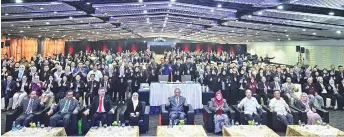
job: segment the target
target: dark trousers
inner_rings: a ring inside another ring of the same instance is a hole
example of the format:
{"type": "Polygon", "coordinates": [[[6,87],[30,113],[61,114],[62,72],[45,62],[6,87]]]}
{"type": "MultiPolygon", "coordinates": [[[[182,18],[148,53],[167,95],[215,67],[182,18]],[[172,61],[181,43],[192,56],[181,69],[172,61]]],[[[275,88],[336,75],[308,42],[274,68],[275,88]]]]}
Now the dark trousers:
{"type": "Polygon", "coordinates": [[[344,100],[344,96],[340,94],[336,93],[338,94],[333,94],[331,98],[331,106],[335,106],[336,100],[338,104],[338,108],[341,109],[343,108],[344,103],[343,98],[344,100]]]}
{"type": "Polygon", "coordinates": [[[118,97],[118,101],[124,101],[125,100],[125,96],[126,88],[125,86],[120,86],[118,91],[119,93],[118,97]]]}
{"type": "Polygon", "coordinates": [[[128,123],[132,126],[137,126],[139,121],[139,117],[129,117],[129,122],[131,123],[128,123]]]}
{"type": "Polygon", "coordinates": [[[107,117],[107,113],[103,112],[105,113],[99,113],[97,112],[93,114],[91,121],[91,125],[94,126],[98,125],[99,127],[99,122],[97,121],[101,121],[103,123],[101,124],[106,124],[107,117]]]}
{"type": "MultiPolygon", "coordinates": [[[[269,101],[267,100],[273,98],[273,94],[268,92],[266,93],[268,94],[262,93],[259,94],[259,95],[262,99],[263,97],[264,104],[267,105],[269,104],[267,102],[269,101]]],[[[260,99],[259,101],[261,102],[260,99]]]]}
{"type": "Polygon", "coordinates": [[[17,118],[15,122],[16,126],[18,125],[28,127],[30,122],[33,120],[34,116],[34,114],[28,114],[24,113],[22,114],[17,118]]]}
{"type": "Polygon", "coordinates": [[[282,115],[278,114],[277,116],[278,120],[280,120],[283,124],[287,126],[288,125],[292,125],[293,123],[293,115],[292,115],[288,113],[287,115],[282,115]]]}
{"type": "Polygon", "coordinates": [[[67,129],[69,124],[70,124],[70,122],[71,114],[67,113],[62,113],[58,112],[54,114],[50,119],[50,126],[52,127],[56,127],[58,123],[58,121],[63,120],[63,122],[62,122],[65,129],[67,129]]]}
{"type": "Polygon", "coordinates": [[[244,98],[245,96],[245,90],[240,90],[239,88],[238,99],[240,100],[244,98]]]}
{"type": "Polygon", "coordinates": [[[86,93],[85,98],[85,103],[88,105],[92,104],[93,100],[94,97],[98,95],[95,95],[91,93],[86,93]],[[88,101],[90,98],[90,102],[88,101]]]}
{"type": "Polygon", "coordinates": [[[113,91],[108,91],[107,90],[106,95],[110,97],[111,101],[113,98],[113,91]]]}
{"type": "Polygon", "coordinates": [[[12,96],[14,95],[8,93],[4,96],[5,102],[5,109],[7,109],[7,106],[8,108],[10,98],[14,97],[12,96]]]}
{"type": "Polygon", "coordinates": [[[261,117],[257,114],[253,113],[252,115],[250,114],[245,114],[245,118],[246,117],[248,121],[250,121],[254,120],[256,122],[261,123],[261,117]]]}

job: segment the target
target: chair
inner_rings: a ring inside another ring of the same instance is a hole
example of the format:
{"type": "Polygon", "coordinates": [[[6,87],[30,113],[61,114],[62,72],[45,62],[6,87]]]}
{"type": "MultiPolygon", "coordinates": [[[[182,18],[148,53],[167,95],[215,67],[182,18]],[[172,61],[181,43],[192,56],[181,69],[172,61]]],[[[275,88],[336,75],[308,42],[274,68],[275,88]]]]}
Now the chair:
{"type": "MultiPolygon", "coordinates": [[[[145,104],[147,103],[143,101],[140,102],[141,107],[139,121],[139,127],[140,133],[146,133],[147,135],[149,128],[149,120],[150,106],[145,104]]],[[[118,111],[120,111],[119,114],[119,119],[121,123],[126,123],[124,124],[129,125],[129,119],[125,119],[125,114],[127,106],[128,105],[124,105],[121,110],[118,111]]]]}
{"type": "MultiPolygon", "coordinates": [[[[78,114],[72,114],[70,117],[70,124],[69,124],[67,129],[65,129],[65,130],[67,134],[67,135],[76,134],[78,130],[77,129],[78,125],[77,127],[78,114]]],[[[43,123],[48,126],[50,126],[50,118],[57,112],[53,112],[53,114],[49,115],[48,116],[45,112],[43,115],[44,115],[43,119],[43,123]]],[[[57,121],[57,127],[63,127],[63,119],[60,119],[62,120],[57,121]]],[[[51,109],[49,108],[48,108],[49,110],[51,109]]],[[[79,113],[81,112],[80,110],[79,113]]]]}
{"type": "MultiPolygon", "coordinates": [[[[91,125],[91,121],[92,119],[93,113],[91,113],[91,110],[88,116],[86,116],[82,113],[80,112],[83,112],[88,109],[87,108],[86,106],[83,106],[80,111],[79,116],[81,116],[82,122],[82,126],[83,124],[82,129],[83,133],[87,133],[89,130],[93,125],[91,125]]],[[[113,108],[114,112],[113,114],[110,112],[108,113],[107,118],[106,124],[109,126],[111,125],[113,121],[115,121],[117,118],[117,106],[114,106],[113,108]]],[[[99,121],[96,122],[99,123],[99,121]]]]}
{"type": "MultiPolygon", "coordinates": [[[[277,116],[277,112],[271,112],[271,110],[266,106],[262,106],[263,108],[267,113],[268,120],[267,123],[268,126],[275,131],[280,132],[285,132],[286,130],[286,126],[279,120],[278,120],[277,116]]],[[[295,110],[291,108],[290,107],[291,113],[293,116],[294,121],[293,121],[294,123],[292,124],[296,124],[300,118],[299,117],[299,113],[295,110]]]]}
{"type": "MultiPolygon", "coordinates": [[[[23,112],[23,108],[22,107],[24,106],[20,106],[14,110],[11,111],[7,113],[6,118],[6,123],[5,132],[9,131],[12,129],[12,125],[13,123],[12,122],[16,120],[23,112]]],[[[44,115],[44,114],[48,112],[49,108],[45,108],[38,112],[36,112],[32,120],[32,122],[37,123],[39,121],[40,123],[44,123],[44,121],[45,120],[41,119],[44,115]]]]}
{"type": "MultiPolygon", "coordinates": [[[[238,105],[233,105],[232,107],[234,108],[235,112],[235,117],[238,121],[239,119],[239,123],[245,125],[249,124],[248,123],[247,116],[246,118],[243,110],[244,110],[244,106],[243,109],[239,109],[237,106],[238,105]]],[[[257,107],[257,111],[260,116],[262,121],[261,124],[263,125],[267,125],[267,113],[263,108],[259,109],[257,107]]]]}
{"type": "MultiPolygon", "coordinates": [[[[329,112],[323,109],[320,109],[316,108],[317,113],[321,116],[324,122],[329,123],[329,112]]],[[[303,122],[307,123],[308,119],[307,116],[307,112],[303,111],[302,111],[294,106],[290,106],[291,108],[297,111],[298,111],[301,122],[303,122]]]]}
{"type": "MultiPolygon", "coordinates": [[[[213,132],[214,130],[214,118],[215,112],[210,111],[209,106],[209,105],[203,105],[203,119],[204,125],[205,127],[208,132],[213,132]]],[[[230,119],[230,120],[234,120],[235,121],[239,119],[235,119],[235,112],[230,106],[229,109],[230,110],[227,114],[230,119]]],[[[208,101],[208,104],[209,104],[210,101],[208,101]]]]}
{"type": "MultiPolygon", "coordinates": [[[[186,105],[188,106],[184,106],[184,111],[186,115],[186,120],[185,124],[188,125],[194,125],[194,119],[195,113],[193,108],[191,104],[186,105]]],[[[162,104],[161,107],[161,124],[164,125],[169,125],[169,120],[170,106],[166,106],[166,104],[162,104]]]]}

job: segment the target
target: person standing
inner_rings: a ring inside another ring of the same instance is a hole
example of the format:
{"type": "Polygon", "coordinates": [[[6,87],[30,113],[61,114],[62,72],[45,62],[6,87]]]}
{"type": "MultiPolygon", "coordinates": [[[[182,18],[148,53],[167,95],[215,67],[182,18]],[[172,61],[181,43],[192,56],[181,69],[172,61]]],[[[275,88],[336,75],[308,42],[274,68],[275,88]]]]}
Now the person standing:
{"type": "Polygon", "coordinates": [[[12,98],[14,94],[15,90],[16,82],[14,81],[13,80],[11,75],[8,75],[6,81],[2,81],[1,87],[2,95],[1,93],[2,97],[6,98],[5,99],[5,106],[4,111],[8,110],[6,109],[12,109],[10,108],[6,108],[9,107],[9,102],[10,98],[12,98]]]}
{"type": "Polygon", "coordinates": [[[87,92],[85,96],[85,101],[86,105],[89,105],[89,101],[92,105],[93,99],[92,101],[93,97],[97,96],[97,92],[99,88],[99,82],[95,80],[95,76],[96,75],[92,74],[90,76],[90,81],[88,81],[87,85],[86,83],[87,92]],[[87,100],[90,99],[90,101],[87,100]]]}

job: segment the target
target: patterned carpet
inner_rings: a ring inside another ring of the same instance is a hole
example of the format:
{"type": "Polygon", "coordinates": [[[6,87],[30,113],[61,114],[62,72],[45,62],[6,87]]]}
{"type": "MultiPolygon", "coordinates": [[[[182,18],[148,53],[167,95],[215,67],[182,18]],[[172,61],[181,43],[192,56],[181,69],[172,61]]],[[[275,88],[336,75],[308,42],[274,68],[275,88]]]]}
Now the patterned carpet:
{"type": "MultiPolygon", "coordinates": [[[[331,125],[343,131],[344,131],[344,120],[343,115],[344,117],[344,111],[337,111],[329,110],[330,114],[330,125],[331,125]]],[[[150,115],[149,129],[148,134],[141,134],[144,136],[155,136],[156,134],[156,128],[158,124],[158,115],[150,115]]],[[[1,116],[1,134],[4,134],[5,124],[5,117],[6,113],[2,113],[1,116]]],[[[199,125],[203,125],[203,121],[202,114],[199,114],[195,115],[195,120],[198,126],[199,125]]],[[[210,136],[220,136],[213,133],[207,133],[209,137],[210,136]]],[[[285,136],[285,133],[278,132],[279,135],[284,136],[285,136]]]]}

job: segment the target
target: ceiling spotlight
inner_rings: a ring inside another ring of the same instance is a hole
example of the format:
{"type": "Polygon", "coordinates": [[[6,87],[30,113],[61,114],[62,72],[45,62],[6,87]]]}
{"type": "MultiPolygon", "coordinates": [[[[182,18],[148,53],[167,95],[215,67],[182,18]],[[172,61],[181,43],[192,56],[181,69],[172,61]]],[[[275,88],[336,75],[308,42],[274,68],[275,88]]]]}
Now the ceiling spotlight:
{"type": "Polygon", "coordinates": [[[338,30],[336,32],[337,34],[341,34],[342,32],[338,30]]]}
{"type": "Polygon", "coordinates": [[[11,35],[9,32],[8,35],[11,35]]]}
{"type": "Polygon", "coordinates": [[[249,18],[252,18],[252,15],[248,15],[249,18]]]}
{"type": "Polygon", "coordinates": [[[44,23],[48,25],[51,23],[49,22],[44,23]]]}
{"type": "Polygon", "coordinates": [[[168,4],[169,7],[172,7],[172,4],[168,4]]]}
{"type": "Polygon", "coordinates": [[[334,14],[334,12],[329,12],[329,15],[333,16],[334,14]]]}
{"type": "Polygon", "coordinates": [[[4,15],[8,16],[10,14],[7,13],[4,15]]]}
{"type": "Polygon", "coordinates": [[[26,27],[29,28],[30,28],[30,26],[26,27]]]}
{"type": "Polygon", "coordinates": [[[316,35],[316,33],[313,33],[313,35],[316,35]]]}
{"type": "Polygon", "coordinates": [[[214,12],[214,9],[209,10],[212,12],[214,12]]]}
{"type": "Polygon", "coordinates": [[[302,29],[302,31],[306,31],[306,29],[302,29]]]}
{"type": "Polygon", "coordinates": [[[291,40],[289,37],[288,40],[291,40]]]}
{"type": "Polygon", "coordinates": [[[40,37],[41,37],[41,35],[37,36],[40,37]]]}
{"type": "Polygon", "coordinates": [[[90,5],[90,2],[85,3],[88,5],[90,5]]]}
{"type": "Polygon", "coordinates": [[[144,10],[143,13],[147,13],[147,10],[144,10]]]}
{"type": "Polygon", "coordinates": [[[98,8],[97,6],[96,10],[100,9],[98,8]]]}
{"type": "Polygon", "coordinates": [[[20,0],[15,0],[15,3],[22,3],[24,1],[20,0]]]}
{"type": "Polygon", "coordinates": [[[281,10],[285,8],[281,5],[280,5],[276,8],[280,10],[281,10]]]}
{"type": "Polygon", "coordinates": [[[30,19],[30,21],[33,21],[33,19],[30,19]]]}
{"type": "Polygon", "coordinates": [[[71,17],[70,15],[69,19],[73,19],[72,15],[71,17]]]}
{"type": "Polygon", "coordinates": [[[286,35],[286,37],[289,37],[289,35],[286,35]]]}
{"type": "Polygon", "coordinates": [[[276,39],[279,41],[280,41],[280,39],[276,39]]]}
{"type": "Polygon", "coordinates": [[[171,2],[175,2],[177,0],[171,0],[171,2]]]}
{"type": "Polygon", "coordinates": [[[41,7],[40,10],[43,10],[45,8],[41,7]]]}
{"type": "Polygon", "coordinates": [[[258,15],[262,15],[264,13],[260,11],[259,13],[258,11],[258,15]]]}
{"type": "Polygon", "coordinates": [[[54,14],[57,14],[57,11],[54,11],[54,14]]]}
{"type": "Polygon", "coordinates": [[[218,4],[217,7],[220,8],[223,6],[220,4],[218,4]]]}
{"type": "Polygon", "coordinates": [[[144,1],[142,0],[138,0],[138,2],[142,3],[144,1]]]}
{"type": "Polygon", "coordinates": [[[288,30],[285,30],[286,33],[288,30]]]}
{"type": "Polygon", "coordinates": [[[21,33],[25,32],[21,30],[20,33],[21,33]]]}

